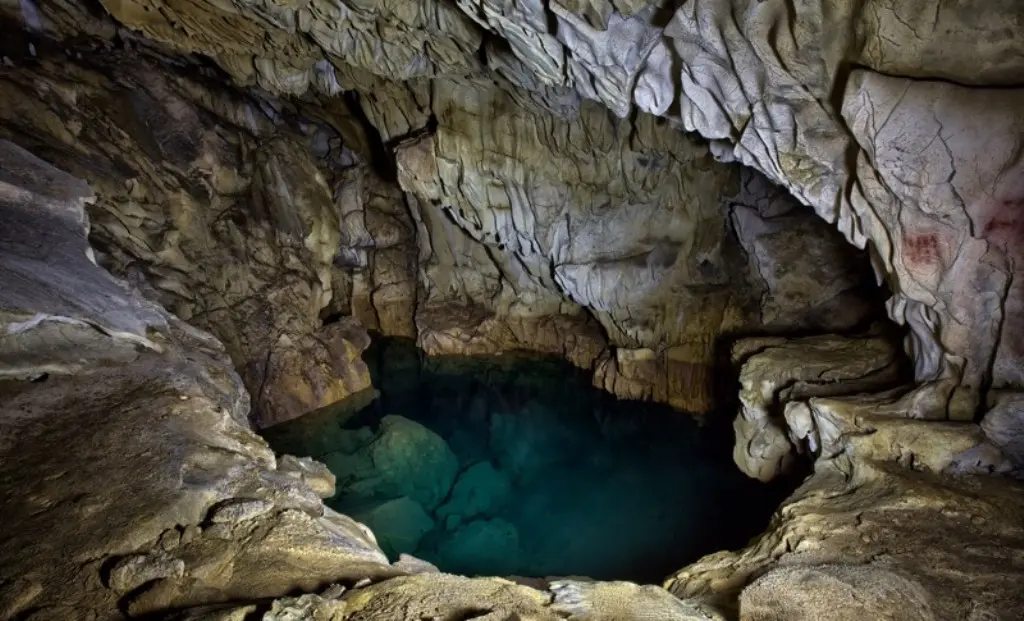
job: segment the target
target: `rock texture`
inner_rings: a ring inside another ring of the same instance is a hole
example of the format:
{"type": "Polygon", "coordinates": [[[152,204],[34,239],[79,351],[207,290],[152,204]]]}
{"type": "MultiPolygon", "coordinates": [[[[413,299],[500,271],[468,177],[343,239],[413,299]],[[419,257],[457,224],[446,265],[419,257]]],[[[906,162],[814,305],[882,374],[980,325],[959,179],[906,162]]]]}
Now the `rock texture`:
{"type": "Polygon", "coordinates": [[[261,104],[221,89],[210,90],[203,79],[174,75],[128,51],[100,52],[77,62],[44,41],[20,50],[16,63],[2,74],[4,100],[0,114],[7,135],[92,184],[98,200],[90,207],[93,240],[104,250],[99,261],[140,285],[184,320],[213,332],[224,344],[253,396],[257,423],[264,425],[291,418],[369,387],[369,374],[359,355],[370,342],[363,328],[349,320],[323,325],[320,315],[334,296],[333,262],[341,241],[338,209],[309,144],[317,138],[279,128],[257,107],[261,104]]]}
{"type": "MultiPolygon", "coordinates": [[[[899,354],[889,340],[880,335],[856,338],[832,336],[807,337],[798,339],[760,338],[741,340],[734,347],[734,362],[743,362],[740,374],[740,413],[733,422],[736,439],[734,459],[742,471],[764,482],[791,471],[798,450],[804,444],[792,441],[788,432],[792,423],[791,408],[798,400],[814,397],[872,392],[894,387],[902,383],[899,354]]],[[[817,437],[809,437],[809,449],[818,450],[817,437]]]]}
{"type": "Polygon", "coordinates": [[[216,2],[20,0],[0,3],[0,134],[34,153],[0,142],[0,490],[9,527],[0,534],[0,619],[114,618],[175,610],[185,619],[418,618],[425,616],[492,618],[788,618],[1021,619],[1022,488],[1000,474],[1021,474],[1024,292],[1018,273],[1024,182],[1024,6],[1017,0],[938,2],[719,0],[384,1],[216,2]],[[768,532],[745,550],[710,556],[666,582],[677,601],[657,588],[567,582],[527,586],[425,573],[368,584],[396,574],[365,529],[319,503],[334,485],[316,464],[274,457],[247,425],[279,422],[367,388],[364,327],[417,338],[427,352],[494,353],[515,347],[554,352],[595,371],[595,382],[621,395],[662,400],[696,412],[711,409],[717,346],[735,336],[850,332],[874,317],[862,295],[863,265],[840,252],[839,234],[865,253],[891,293],[888,316],[907,327],[915,385],[872,395],[851,395],[890,387],[896,352],[882,341],[845,336],[740,343],[745,367],[736,461],[763,479],[785,471],[796,452],[814,457],[814,473],[780,511],[768,532]],[[334,582],[354,587],[274,600],[334,582]],[[86,244],[85,181],[96,249],[86,244]]]}
{"type": "Polygon", "coordinates": [[[83,203],[93,198],[87,185],[7,142],[0,142],[0,278],[0,361],[0,389],[4,396],[0,412],[0,496],[3,500],[5,526],[0,543],[0,619],[66,619],[111,618],[120,608],[132,614],[255,596],[276,596],[334,581],[395,575],[369,532],[354,521],[325,508],[294,459],[279,461],[247,424],[249,401],[219,342],[165,312],[91,262],[83,203]]]}
{"type": "MultiPolygon", "coordinates": [[[[8,143],[0,143],[4,230],[19,237],[4,240],[4,352],[37,354],[37,366],[5,371],[3,429],[4,459],[5,507],[15,515],[32,513],[33,532],[7,531],[1,548],[6,619],[111,618],[118,603],[132,615],[222,601],[271,597],[299,588],[312,589],[329,580],[388,577],[392,573],[369,533],[350,520],[326,510],[303,479],[317,474],[314,465],[293,459],[274,460],[260,440],[243,426],[247,400],[216,342],[154,306],[90,262],[82,200],[89,197],[88,187],[8,143]],[[50,277],[40,282],[14,277],[45,258],[50,277]],[[53,239],[44,257],[39,243],[14,244],[45,233],[53,239]],[[47,449],[58,442],[80,459],[73,463],[47,449]],[[27,477],[44,485],[29,495],[18,485],[27,477]],[[75,346],[75,365],[63,360],[62,342],[75,346]],[[45,368],[45,381],[30,382],[45,368]],[[74,290],[53,287],[73,283],[74,290]],[[26,554],[26,536],[34,547],[26,554]]],[[[549,593],[499,580],[472,580],[430,573],[355,590],[340,600],[310,596],[273,603],[265,619],[329,613],[338,619],[383,618],[403,619],[485,608],[494,620],[529,611],[536,618],[564,619],[564,611],[597,619],[663,618],[684,620],[713,618],[651,586],[556,583],[549,593]]],[[[232,610],[198,608],[189,618],[231,618],[232,610]]]]}
{"type": "Polygon", "coordinates": [[[266,619],[416,619],[473,615],[478,618],[591,619],[621,620],[659,618],[686,621],[715,618],[653,586],[565,581],[535,588],[500,579],[471,579],[443,574],[409,557],[391,566],[366,527],[323,506],[320,497],[333,493],[333,478],[315,461],[276,457],[247,426],[248,399],[219,342],[174,317],[92,262],[83,203],[94,199],[87,185],[8,142],[0,141],[0,361],[0,456],[0,486],[5,526],[0,533],[0,619],[28,621],[151,617],[189,619],[242,619],[257,611],[266,619]],[[322,592],[272,601],[294,592],[322,592]]]}
{"type": "MultiPolygon", "coordinates": [[[[131,2],[107,7],[114,20],[76,5],[42,6],[26,37],[7,43],[3,89],[12,93],[0,119],[0,132],[93,184],[99,198],[92,212],[101,261],[119,274],[151,284],[160,303],[223,340],[254,398],[256,423],[270,425],[355,393],[369,384],[358,354],[366,339],[354,321],[385,334],[416,337],[427,353],[493,354],[518,348],[556,354],[595,372],[595,383],[623,397],[659,400],[696,413],[713,409],[718,340],[733,333],[848,330],[881,310],[865,293],[872,281],[865,261],[824,223],[753,171],[715,161],[706,143],[647,113],[620,120],[565,85],[545,86],[513,52],[451,5],[426,2],[399,12],[379,2],[357,7],[167,7],[131,2]],[[71,56],[58,43],[73,35],[88,43],[71,56]],[[425,53],[407,50],[408,62],[396,50],[430,41],[425,53]]],[[[25,22],[27,13],[18,9],[9,18],[25,22]]]]}
{"type": "Polygon", "coordinates": [[[696,601],[745,620],[890,618],[895,619],[1015,619],[1024,613],[1024,602],[1017,587],[1022,579],[1024,540],[1024,487],[992,476],[951,476],[955,473],[996,471],[1000,465],[983,456],[984,437],[972,423],[940,423],[908,419],[876,409],[870,413],[848,404],[818,412],[819,430],[832,429],[813,474],[780,509],[766,533],[740,552],[723,552],[708,556],[671,577],[664,586],[677,596],[696,601]]]}

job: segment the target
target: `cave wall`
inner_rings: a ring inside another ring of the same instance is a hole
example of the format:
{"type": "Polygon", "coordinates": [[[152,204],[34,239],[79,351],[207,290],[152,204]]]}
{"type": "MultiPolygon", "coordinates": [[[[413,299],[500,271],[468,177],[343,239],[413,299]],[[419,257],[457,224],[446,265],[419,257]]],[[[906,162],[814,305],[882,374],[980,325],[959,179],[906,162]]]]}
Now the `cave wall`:
{"type": "Polygon", "coordinates": [[[369,373],[359,356],[368,343],[366,333],[351,321],[322,325],[320,313],[336,295],[333,262],[342,238],[333,193],[314,153],[319,151],[325,161],[346,157],[338,141],[333,152],[324,134],[295,128],[259,107],[267,104],[215,86],[196,71],[175,72],[133,49],[110,49],[74,59],[46,41],[20,41],[17,59],[3,73],[2,133],[92,184],[98,199],[90,207],[93,237],[101,251],[100,260],[115,272],[147,287],[155,299],[192,324],[212,331],[224,342],[252,394],[262,424],[333,402],[369,386],[369,373]]]}
{"type": "Polygon", "coordinates": [[[460,2],[403,4],[403,11],[386,2],[334,5],[331,11],[314,2],[286,8],[275,4],[154,6],[147,3],[113,3],[108,8],[121,23],[181,52],[203,53],[240,82],[280,92],[333,91],[352,67],[384,77],[405,79],[456,75],[479,66],[481,51],[488,65],[553,109],[563,109],[579,97],[598,101],[623,118],[635,107],[667,118],[714,141],[718,157],[744,162],[781,184],[859,247],[871,246],[876,265],[893,291],[889,314],[913,331],[908,343],[922,388],[916,404],[921,416],[973,417],[987,389],[1019,385],[1020,353],[1013,336],[1020,296],[1014,274],[1014,235],[1021,166],[1018,145],[1022,34],[1020,4],[1010,0],[991,5],[917,3],[798,3],[710,0],[660,6],[637,2],[523,3],[460,2]]]}
{"type": "Polygon", "coordinates": [[[21,5],[6,16],[29,32],[5,43],[3,133],[94,184],[93,236],[114,272],[149,282],[162,304],[223,339],[254,396],[257,423],[269,425],[354,393],[369,384],[358,354],[367,340],[358,325],[390,335],[414,336],[428,353],[491,353],[520,348],[558,354],[595,373],[595,383],[623,396],[661,400],[698,413],[714,407],[712,378],[720,337],[739,332],[846,331],[875,315],[863,260],[798,203],[754,171],[716,161],[706,143],[643,111],[623,120],[564,84],[549,85],[508,47],[446,3],[426,3],[405,13],[377,3],[333,13],[315,5],[269,10],[223,5],[77,5],[42,3],[21,5]],[[73,37],[85,55],[75,57],[53,44],[73,37]],[[428,40],[424,55],[409,52],[428,40]]]}

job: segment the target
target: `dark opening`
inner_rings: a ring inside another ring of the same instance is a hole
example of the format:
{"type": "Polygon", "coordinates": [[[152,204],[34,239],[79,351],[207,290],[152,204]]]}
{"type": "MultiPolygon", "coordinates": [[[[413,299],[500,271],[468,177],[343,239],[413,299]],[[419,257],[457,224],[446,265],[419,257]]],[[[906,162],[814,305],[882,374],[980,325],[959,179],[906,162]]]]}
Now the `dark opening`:
{"type": "Polygon", "coordinates": [[[619,400],[591,386],[589,375],[560,360],[518,354],[493,358],[423,358],[409,341],[381,340],[366,353],[380,397],[360,410],[341,404],[264,431],[274,450],[323,460],[337,476],[337,494],[326,504],[368,525],[391,560],[405,552],[431,562],[447,572],[471,575],[568,576],[659,582],[671,572],[710,552],[741,547],[767,526],[770,515],[793,486],[761,484],[742,475],[731,461],[731,412],[702,427],[690,416],[662,405],[619,400]]]}

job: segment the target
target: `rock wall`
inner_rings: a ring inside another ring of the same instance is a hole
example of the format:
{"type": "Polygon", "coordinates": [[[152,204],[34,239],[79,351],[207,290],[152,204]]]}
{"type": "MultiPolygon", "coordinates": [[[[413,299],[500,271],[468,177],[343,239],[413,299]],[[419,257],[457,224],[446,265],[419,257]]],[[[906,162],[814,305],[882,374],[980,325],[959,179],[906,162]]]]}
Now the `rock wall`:
{"type": "MultiPolygon", "coordinates": [[[[226,6],[178,7],[160,13],[126,3],[108,9],[159,46],[78,5],[40,5],[25,37],[6,42],[2,133],[90,181],[97,190],[93,236],[105,265],[137,282],[147,281],[167,308],[222,338],[254,398],[256,424],[274,424],[368,387],[367,371],[357,356],[367,341],[358,324],[385,334],[416,337],[427,353],[495,353],[519,348],[558,354],[595,373],[595,383],[623,397],[656,399],[696,413],[713,410],[720,341],[734,334],[849,330],[878,314],[865,259],[843,245],[839,236],[758,173],[714,160],[705,141],[685,135],[648,113],[620,120],[566,86],[545,87],[505,48],[471,24],[447,30],[456,48],[478,47],[471,63],[455,63],[451,52],[401,68],[328,52],[309,69],[333,85],[325,91],[312,76],[302,88],[271,55],[295,69],[298,56],[351,46],[317,48],[293,29],[319,33],[321,26],[226,6]],[[250,31],[268,48],[249,74],[241,69],[239,50],[256,42],[250,31]],[[75,34],[81,52],[70,56],[57,43],[75,34]]],[[[399,20],[384,5],[368,8],[376,20],[424,38],[438,35],[418,17],[399,20]]],[[[412,45],[400,36],[387,45],[412,45]]],[[[7,19],[27,20],[20,10],[7,19]]]]}
{"type": "MultiPolygon", "coordinates": [[[[107,7],[119,22],[177,51],[205,54],[243,85],[255,83],[279,93],[335,92],[352,70],[405,80],[464,75],[482,66],[528,92],[525,97],[559,113],[576,108],[581,98],[597,101],[622,118],[638,108],[712,140],[719,158],[740,161],[761,171],[839,229],[856,247],[867,247],[892,290],[890,315],[913,331],[908,343],[922,388],[934,395],[921,406],[958,419],[974,417],[986,390],[1020,385],[1021,353],[1013,338],[1020,304],[1013,243],[1021,180],[1019,99],[1024,41],[1019,26],[1024,9],[1014,0],[976,6],[923,0],[908,4],[706,0],[661,6],[645,2],[495,2],[467,0],[450,4],[425,1],[397,10],[384,2],[334,5],[331,11],[314,3],[285,7],[273,4],[156,7],[146,3],[117,3],[107,7]]],[[[413,127],[414,116],[403,114],[398,124],[413,127]]]]}
{"type": "MultiPolygon", "coordinates": [[[[714,554],[672,576],[664,587],[570,579],[467,578],[445,574],[408,556],[389,564],[367,528],[325,507],[319,499],[333,493],[334,479],[322,464],[286,456],[277,459],[247,424],[248,398],[221,345],[208,334],[187,325],[93,263],[84,204],[94,199],[88,185],[8,142],[0,141],[0,404],[0,498],[5,509],[0,533],[0,619],[30,621],[159,618],[199,621],[252,618],[415,621],[426,618],[449,618],[623,621],[724,621],[728,619],[1017,619],[1024,613],[1021,590],[1024,488],[1005,479],[977,474],[995,466],[980,427],[972,423],[919,421],[864,399],[811,397],[803,414],[786,408],[793,429],[815,434],[816,472],[780,510],[768,532],[743,551],[714,554]]],[[[810,351],[823,349],[820,340],[802,343],[810,351]]],[[[778,341],[761,339],[762,356],[778,341]]]]}
{"type": "Polygon", "coordinates": [[[346,619],[452,616],[621,619],[820,618],[839,611],[848,618],[1020,619],[1021,486],[997,475],[1021,472],[1021,285],[1017,275],[1024,67],[1024,6],[1017,2],[697,0],[656,4],[636,0],[239,2],[22,0],[0,4],[0,134],[36,153],[0,146],[0,362],[0,496],[11,524],[0,537],[0,619],[110,618],[175,610],[185,619],[329,616],[346,619]],[[595,371],[595,381],[619,394],[664,400],[689,409],[709,408],[709,349],[737,334],[848,331],[872,318],[860,265],[842,253],[838,233],[867,253],[892,293],[888,314],[907,326],[917,387],[896,386],[892,343],[864,335],[738,341],[731,353],[744,364],[736,460],[752,476],[783,474],[799,452],[815,458],[813,474],[779,512],[767,533],[742,551],[717,554],[677,573],[660,588],[561,581],[524,584],[440,576],[410,558],[389,566],[367,531],[319,503],[333,483],[315,463],[275,457],[248,428],[245,384],[254,396],[256,424],[274,423],[366,387],[362,326],[417,338],[428,352],[498,352],[515,346],[556,352],[595,371]],[[45,163],[54,164],[91,184],[94,254],[85,242],[87,185],[45,163]],[[136,288],[112,278],[91,262],[92,255],[136,288]],[[215,332],[221,345],[177,317],[215,332]],[[321,594],[268,601],[312,589],[321,594]]]}
{"type": "Polygon", "coordinates": [[[855,246],[867,248],[893,291],[889,315],[912,329],[908,348],[916,363],[916,377],[933,396],[920,406],[955,419],[973,418],[986,388],[1019,385],[1020,354],[1014,342],[1019,303],[1014,234],[1022,174],[1020,142],[1024,36],[1018,26],[1024,19],[1024,6],[1011,0],[990,4],[916,2],[900,4],[709,0],[666,5],[587,3],[593,11],[581,15],[563,3],[493,3],[461,2],[491,31],[506,38],[510,52],[550,86],[571,88],[625,117],[635,105],[714,141],[719,158],[739,160],[765,173],[839,229],[855,246]]]}
{"type": "Polygon", "coordinates": [[[369,374],[359,355],[369,342],[363,329],[349,320],[324,326],[320,315],[336,295],[333,261],[342,240],[334,194],[314,154],[321,148],[325,159],[346,157],[341,147],[332,150],[323,133],[294,129],[261,102],[215,86],[201,75],[172,72],[144,50],[97,48],[76,59],[46,40],[21,39],[2,76],[1,133],[92,183],[98,199],[90,208],[93,239],[101,249],[100,262],[145,288],[182,319],[216,334],[226,347],[253,396],[259,425],[293,417],[369,387],[369,374]]]}

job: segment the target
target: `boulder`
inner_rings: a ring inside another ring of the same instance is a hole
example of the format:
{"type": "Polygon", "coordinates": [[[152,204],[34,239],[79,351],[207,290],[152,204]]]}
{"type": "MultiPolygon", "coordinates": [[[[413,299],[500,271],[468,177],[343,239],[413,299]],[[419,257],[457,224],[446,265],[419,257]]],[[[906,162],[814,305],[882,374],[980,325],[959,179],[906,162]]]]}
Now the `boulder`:
{"type": "Polygon", "coordinates": [[[436,515],[449,529],[461,522],[483,514],[490,514],[505,502],[511,490],[512,482],[504,472],[495,469],[490,462],[478,462],[467,469],[460,474],[447,501],[437,509],[436,515]]]}

